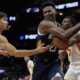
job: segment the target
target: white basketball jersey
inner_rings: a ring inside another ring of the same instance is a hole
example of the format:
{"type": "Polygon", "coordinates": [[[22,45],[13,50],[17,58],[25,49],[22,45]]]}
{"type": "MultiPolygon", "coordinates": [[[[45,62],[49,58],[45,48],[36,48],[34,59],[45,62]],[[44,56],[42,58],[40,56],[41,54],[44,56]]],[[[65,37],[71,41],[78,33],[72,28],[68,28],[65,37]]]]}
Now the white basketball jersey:
{"type": "MultiPolygon", "coordinates": [[[[80,63],[80,43],[78,43],[70,47],[66,50],[68,54],[68,59],[69,57],[70,64],[76,63],[80,63]]],[[[79,32],[76,34],[80,34],[80,30],[79,32]]]]}
{"type": "Polygon", "coordinates": [[[70,63],[80,63],[80,48],[76,43],[74,46],[70,47],[66,50],[68,54],[68,56],[70,63]]]}

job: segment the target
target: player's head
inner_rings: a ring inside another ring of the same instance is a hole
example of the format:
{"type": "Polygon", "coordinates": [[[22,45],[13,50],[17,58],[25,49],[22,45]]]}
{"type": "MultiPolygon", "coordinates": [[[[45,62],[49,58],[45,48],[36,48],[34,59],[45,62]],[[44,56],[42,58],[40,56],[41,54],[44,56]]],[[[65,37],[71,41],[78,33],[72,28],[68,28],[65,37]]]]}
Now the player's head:
{"type": "Polygon", "coordinates": [[[0,31],[3,31],[7,29],[8,23],[7,18],[7,14],[3,12],[0,12],[0,31]]]}
{"type": "Polygon", "coordinates": [[[62,28],[64,29],[68,29],[74,26],[75,24],[76,26],[77,21],[71,16],[66,16],[62,21],[62,28]]]}
{"type": "Polygon", "coordinates": [[[53,2],[49,1],[42,3],[41,7],[42,13],[43,11],[44,18],[48,16],[53,19],[55,19],[56,12],[55,5],[53,2]]]}

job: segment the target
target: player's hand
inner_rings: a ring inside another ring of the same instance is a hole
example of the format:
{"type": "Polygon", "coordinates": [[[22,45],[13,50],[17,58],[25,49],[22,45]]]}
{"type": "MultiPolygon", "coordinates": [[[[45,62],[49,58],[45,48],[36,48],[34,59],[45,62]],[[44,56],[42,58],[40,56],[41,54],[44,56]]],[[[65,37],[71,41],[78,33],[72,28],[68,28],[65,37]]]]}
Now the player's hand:
{"type": "Polygon", "coordinates": [[[39,52],[37,53],[42,53],[46,51],[50,48],[50,45],[44,46],[44,43],[42,44],[35,49],[39,52]]]}

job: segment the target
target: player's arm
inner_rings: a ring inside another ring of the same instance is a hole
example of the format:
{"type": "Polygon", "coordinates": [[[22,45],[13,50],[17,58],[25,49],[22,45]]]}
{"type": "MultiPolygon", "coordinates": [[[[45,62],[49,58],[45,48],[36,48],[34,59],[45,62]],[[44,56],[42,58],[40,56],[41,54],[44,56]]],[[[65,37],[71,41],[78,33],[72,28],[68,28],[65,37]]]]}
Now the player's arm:
{"type": "MultiPolygon", "coordinates": [[[[13,45],[8,42],[1,44],[2,46],[1,47],[6,51],[8,52],[5,53],[1,55],[9,56],[22,57],[31,56],[36,54],[41,53],[47,50],[48,50],[49,46],[43,47],[43,44],[36,48],[37,49],[29,50],[17,50],[13,45]]],[[[1,53],[0,52],[0,54],[1,54],[1,53]]]]}
{"type": "Polygon", "coordinates": [[[67,30],[65,30],[64,34],[64,38],[65,37],[69,39],[77,33],[80,29],[80,23],[76,24],[76,25],[72,27],[67,30]]]}
{"type": "MultiPolygon", "coordinates": [[[[65,62],[65,60],[68,56],[67,52],[65,51],[67,50],[60,50],[59,57],[61,63],[60,67],[62,72],[64,73],[64,70],[65,66],[64,68],[65,62]]],[[[67,67],[66,68],[67,70],[67,67]]]]}
{"type": "Polygon", "coordinates": [[[62,62],[67,56],[67,54],[66,50],[59,50],[59,58],[62,62]]]}
{"type": "MultiPolygon", "coordinates": [[[[44,20],[47,21],[51,21],[48,23],[49,22],[45,23],[50,25],[46,25],[49,26],[54,26],[52,27],[57,28],[58,31],[57,32],[54,30],[53,29],[54,33],[52,34],[56,34],[54,35],[65,41],[64,39],[68,39],[67,40],[77,33],[80,29],[80,22],[76,25],[72,27],[67,30],[63,31],[63,30],[60,29],[62,28],[56,27],[56,25],[50,20],[52,19],[52,15],[49,15],[45,17],[44,20]],[[51,23],[51,22],[52,22],[53,23],[51,23]],[[63,33],[62,34],[62,32],[63,32],[63,33]],[[50,23],[50,24],[49,24],[49,23],[50,23]]],[[[44,23],[44,22],[43,21],[43,23],[44,23]]]]}
{"type": "Polygon", "coordinates": [[[67,30],[63,30],[62,28],[56,26],[53,22],[45,20],[44,20],[40,23],[39,28],[41,29],[40,32],[45,33],[51,33],[55,36],[60,38],[61,40],[66,41],[67,40],[76,33],[80,30],[80,23],[79,23],[73,27],[67,30]]]}
{"type": "Polygon", "coordinates": [[[53,22],[45,20],[43,20],[39,25],[39,31],[44,34],[49,33],[53,34],[54,36],[58,37],[64,41],[67,40],[64,35],[63,32],[64,34],[64,30],[59,27],[56,26],[53,22]]]}
{"type": "Polygon", "coordinates": [[[75,44],[76,43],[80,42],[80,32],[74,35],[74,36],[69,39],[68,44],[71,46],[75,44]]]}

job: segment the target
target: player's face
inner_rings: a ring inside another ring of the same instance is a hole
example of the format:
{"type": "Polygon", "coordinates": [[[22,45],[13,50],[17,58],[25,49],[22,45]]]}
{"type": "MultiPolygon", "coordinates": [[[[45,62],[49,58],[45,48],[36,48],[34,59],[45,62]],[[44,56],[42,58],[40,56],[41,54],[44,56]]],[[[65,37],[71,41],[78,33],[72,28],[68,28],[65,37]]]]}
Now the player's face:
{"type": "Polygon", "coordinates": [[[62,28],[65,29],[65,30],[70,28],[73,27],[70,19],[68,18],[64,18],[62,22],[62,28]]]}
{"type": "Polygon", "coordinates": [[[8,23],[7,19],[8,18],[4,17],[0,19],[0,31],[3,31],[7,29],[8,23]]]}
{"type": "Polygon", "coordinates": [[[52,19],[55,19],[56,11],[52,6],[48,6],[43,8],[43,13],[44,17],[51,16],[52,19]]]}

